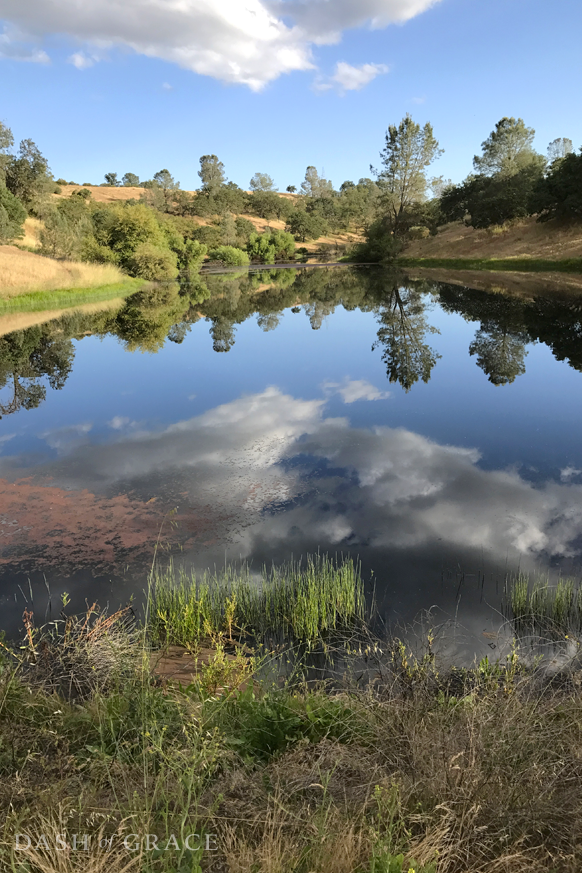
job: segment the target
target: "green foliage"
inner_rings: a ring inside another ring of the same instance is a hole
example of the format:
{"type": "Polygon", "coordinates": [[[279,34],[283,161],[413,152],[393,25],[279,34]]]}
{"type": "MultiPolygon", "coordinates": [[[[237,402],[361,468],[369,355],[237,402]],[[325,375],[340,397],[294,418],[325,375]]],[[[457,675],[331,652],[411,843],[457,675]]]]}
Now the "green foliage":
{"type": "Polygon", "coordinates": [[[106,186],[116,187],[121,184],[119,180],[116,172],[109,172],[104,175],[105,181],[106,186]]]}
{"type": "Polygon", "coordinates": [[[166,247],[156,245],[150,242],[142,242],[137,245],[127,263],[131,275],[149,280],[168,281],[175,278],[178,273],[177,255],[166,247]]]}
{"type": "Polygon", "coordinates": [[[398,235],[401,229],[405,213],[415,203],[424,200],[427,183],[426,172],[429,165],[440,156],[443,152],[434,136],[432,126],[427,122],[422,128],[407,114],[398,126],[390,125],[386,135],[385,146],[381,153],[382,169],[378,174],[378,185],[381,191],[381,209],[388,220],[393,231],[398,235]]]}
{"type": "Polygon", "coordinates": [[[122,185],[126,187],[140,187],[140,182],[139,177],[133,173],[129,172],[124,174],[122,178],[122,185]]]}
{"type": "Polygon", "coordinates": [[[508,177],[518,172],[531,163],[535,163],[543,170],[546,161],[534,152],[532,144],[535,133],[534,128],[527,128],[522,118],[504,117],[496,124],[495,128],[489,136],[482,144],[482,156],[475,156],[473,160],[474,167],[477,173],[488,176],[498,175],[508,177]]]}
{"type": "Polygon", "coordinates": [[[78,255],[83,231],[89,224],[89,220],[77,219],[67,216],[63,210],[55,209],[45,215],[44,224],[40,232],[41,253],[54,258],[71,259],[78,255]]]}
{"type": "Polygon", "coordinates": [[[245,248],[252,234],[256,232],[254,224],[249,220],[240,216],[235,219],[236,237],[236,244],[238,248],[245,248]]]}
{"type": "Polygon", "coordinates": [[[63,387],[71,371],[74,357],[74,348],[70,339],[58,334],[53,336],[49,324],[11,333],[0,338],[0,389],[4,391],[0,403],[0,417],[17,412],[20,409],[32,409],[38,407],[46,396],[45,379],[53,390],[59,390],[63,387]]]}
{"type": "Polygon", "coordinates": [[[274,181],[271,176],[265,173],[256,172],[250,181],[250,189],[254,192],[260,191],[263,192],[267,191],[272,192],[277,190],[274,184],[274,181]]]}
{"type": "Polygon", "coordinates": [[[251,260],[267,264],[282,260],[289,260],[294,258],[295,250],[295,241],[291,233],[280,231],[268,231],[262,234],[254,233],[250,235],[247,247],[247,252],[251,260]]]}
{"type": "Polygon", "coordinates": [[[317,239],[324,235],[328,230],[328,226],[326,220],[317,214],[308,212],[302,209],[296,208],[290,215],[287,221],[286,230],[293,234],[296,240],[303,242],[312,239],[317,239]]]}
{"type": "Polygon", "coordinates": [[[383,217],[375,220],[368,229],[365,243],[354,246],[350,259],[359,262],[390,262],[396,258],[402,248],[402,243],[396,238],[391,229],[392,223],[390,217],[383,217]]]}
{"type": "Polygon", "coordinates": [[[6,186],[14,195],[20,199],[29,212],[38,207],[54,184],[50,172],[47,161],[32,140],[27,139],[20,142],[18,157],[12,157],[6,166],[5,171],[6,186]]]}
{"type": "Polygon", "coordinates": [[[224,172],[224,164],[220,161],[216,155],[205,155],[200,158],[200,169],[198,172],[202,185],[202,191],[206,194],[212,196],[216,194],[221,186],[225,185],[226,181],[226,176],[224,172]]]}
{"type": "Polygon", "coordinates": [[[291,564],[269,570],[263,568],[260,588],[251,578],[249,568],[244,565],[238,573],[230,566],[221,575],[187,576],[181,574],[177,582],[171,565],[166,573],[157,572],[153,577],[150,616],[150,633],[157,644],[192,644],[207,636],[220,634],[237,635],[254,634],[261,638],[272,636],[314,643],[328,632],[353,627],[364,620],[364,603],[363,586],[359,569],[350,558],[340,561],[318,556],[308,559],[305,565],[291,564]]]}
{"type": "MultiPolygon", "coordinates": [[[[139,262],[147,272],[145,262],[149,259],[155,264],[155,253],[148,249],[137,262],[133,257],[138,246],[145,244],[160,250],[169,248],[166,237],[162,230],[154,212],[143,203],[133,204],[116,204],[104,207],[96,207],[93,212],[94,237],[98,246],[109,248],[113,253],[115,262],[132,275],[139,262]]],[[[85,246],[86,256],[95,250],[94,243],[85,246]]],[[[170,260],[164,260],[160,269],[164,270],[170,268],[170,260]]]]}
{"type": "Polygon", "coordinates": [[[279,196],[275,191],[263,190],[256,190],[250,198],[249,204],[254,214],[267,219],[275,217],[279,219],[286,217],[293,208],[285,198],[279,196]]]}
{"type": "Polygon", "coordinates": [[[208,258],[213,261],[219,261],[228,266],[245,266],[249,264],[249,257],[246,252],[232,246],[222,245],[208,252],[208,258]]]}
{"type": "Polygon", "coordinates": [[[24,234],[23,226],[27,216],[27,213],[22,202],[0,183],[0,243],[8,243],[21,238],[24,234]]]}
{"type": "Polygon", "coordinates": [[[324,197],[333,195],[333,186],[331,181],[319,176],[317,169],[313,166],[308,166],[305,174],[305,178],[301,185],[301,189],[303,194],[309,197],[324,197]]]}
{"type": "Polygon", "coordinates": [[[582,149],[579,154],[569,153],[562,158],[554,161],[546,177],[540,181],[534,195],[533,204],[536,211],[540,213],[541,221],[553,218],[574,219],[580,220],[582,216],[582,149]]]}
{"type": "Polygon", "coordinates": [[[237,246],[237,228],[235,219],[232,213],[228,212],[222,218],[220,222],[221,239],[222,245],[237,246]]]}
{"type": "Polygon", "coordinates": [[[11,129],[0,120],[0,186],[4,183],[6,167],[12,159],[10,154],[10,150],[13,146],[14,142],[14,138],[11,129]]]}

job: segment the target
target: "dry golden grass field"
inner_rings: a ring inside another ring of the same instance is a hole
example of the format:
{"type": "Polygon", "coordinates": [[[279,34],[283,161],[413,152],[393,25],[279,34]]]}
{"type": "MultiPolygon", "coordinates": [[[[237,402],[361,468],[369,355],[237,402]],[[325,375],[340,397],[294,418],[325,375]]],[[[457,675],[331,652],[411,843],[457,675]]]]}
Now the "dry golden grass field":
{"type": "Polygon", "coordinates": [[[436,235],[423,240],[412,241],[406,248],[404,255],[408,258],[438,258],[447,259],[470,258],[528,258],[544,260],[556,260],[582,257],[582,224],[574,225],[564,225],[553,221],[538,223],[533,216],[507,227],[496,227],[485,229],[476,229],[457,222],[444,226],[436,235]]]}
{"type": "Polygon", "coordinates": [[[122,282],[127,279],[118,268],[112,265],[104,265],[58,261],[8,245],[0,245],[0,299],[6,299],[32,291],[50,291],[59,289],[94,288],[122,282]]]}

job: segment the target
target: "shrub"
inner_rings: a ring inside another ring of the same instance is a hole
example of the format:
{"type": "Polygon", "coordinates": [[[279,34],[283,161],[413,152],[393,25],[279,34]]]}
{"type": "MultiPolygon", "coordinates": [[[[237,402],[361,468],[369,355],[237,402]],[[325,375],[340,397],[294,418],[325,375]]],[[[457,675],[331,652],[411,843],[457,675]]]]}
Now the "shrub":
{"type": "Polygon", "coordinates": [[[27,216],[26,209],[20,200],[10,192],[7,188],[0,186],[0,243],[7,242],[22,238],[24,234],[23,226],[27,216]]]}
{"type": "Polygon", "coordinates": [[[167,281],[175,278],[178,272],[177,255],[168,249],[148,242],[144,242],[138,245],[129,260],[128,267],[131,274],[138,277],[150,280],[167,281]]]}
{"type": "Polygon", "coordinates": [[[56,180],[56,184],[62,186],[64,186],[68,184],[63,178],[60,178],[56,180]]]}
{"type": "Polygon", "coordinates": [[[430,231],[428,227],[424,226],[414,226],[409,229],[409,235],[412,240],[420,240],[428,238],[430,235],[430,231]]]}
{"type": "Polygon", "coordinates": [[[220,261],[227,266],[247,266],[250,262],[249,255],[242,250],[231,246],[220,246],[208,252],[208,258],[213,261],[220,261]]]}

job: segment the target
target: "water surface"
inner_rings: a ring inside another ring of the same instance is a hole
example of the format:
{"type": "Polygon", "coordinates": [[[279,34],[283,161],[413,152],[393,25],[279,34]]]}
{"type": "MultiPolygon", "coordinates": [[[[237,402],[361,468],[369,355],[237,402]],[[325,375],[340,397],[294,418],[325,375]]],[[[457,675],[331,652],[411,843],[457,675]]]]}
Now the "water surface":
{"type": "Polygon", "coordinates": [[[504,294],[499,275],[495,291],[396,275],[378,268],[308,268],[202,277],[195,284],[152,288],[96,312],[75,312],[0,337],[0,624],[13,634],[32,591],[38,621],[43,618],[50,589],[53,611],[66,590],[75,608],[95,599],[115,606],[143,590],[156,545],[158,557],[201,568],[243,559],[255,566],[317,551],[358,555],[387,621],[407,621],[434,604],[440,616],[455,616],[464,624],[470,648],[491,645],[482,634],[496,627],[505,575],[514,569],[579,575],[582,555],[582,293],[535,278],[504,294]]]}

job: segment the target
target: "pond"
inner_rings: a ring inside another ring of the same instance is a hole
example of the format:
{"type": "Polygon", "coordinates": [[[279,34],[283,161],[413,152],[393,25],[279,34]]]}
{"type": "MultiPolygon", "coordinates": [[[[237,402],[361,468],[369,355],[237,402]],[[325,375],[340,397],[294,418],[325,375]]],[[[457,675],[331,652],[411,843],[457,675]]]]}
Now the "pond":
{"type": "Polygon", "coordinates": [[[128,298],[58,314],[11,316],[0,329],[0,627],[17,634],[24,608],[33,604],[37,622],[58,611],[65,591],[74,610],[94,601],[113,607],[142,596],[153,558],[200,569],[246,560],[255,568],[317,552],[358,556],[383,620],[407,624],[426,609],[460,622],[467,651],[488,652],[499,621],[506,575],[516,571],[580,576],[582,552],[582,283],[535,277],[401,275],[380,268],[310,267],[202,276],[192,284],[151,287],[128,298]]]}

